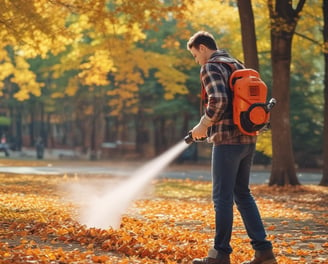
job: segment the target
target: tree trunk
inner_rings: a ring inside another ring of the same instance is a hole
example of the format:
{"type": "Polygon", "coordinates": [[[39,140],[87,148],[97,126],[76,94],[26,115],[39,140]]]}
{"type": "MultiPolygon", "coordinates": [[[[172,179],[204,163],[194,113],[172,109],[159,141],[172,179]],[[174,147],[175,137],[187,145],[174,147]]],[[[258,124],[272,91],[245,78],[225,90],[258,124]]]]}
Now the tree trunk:
{"type": "Polygon", "coordinates": [[[47,142],[45,142],[47,147],[49,148],[53,148],[54,146],[54,139],[51,123],[51,113],[47,113],[47,121],[46,119],[47,125],[47,132],[48,130],[47,142]]]}
{"type": "Polygon", "coordinates": [[[291,1],[279,0],[275,1],[275,7],[272,0],[268,0],[268,4],[270,13],[271,25],[271,54],[273,82],[272,95],[277,100],[277,104],[271,116],[273,151],[272,168],[269,185],[298,185],[300,184],[297,178],[296,173],[292,144],[290,121],[290,96],[289,89],[292,40],[300,12],[304,6],[305,0],[301,0],[294,11],[291,1]]]}
{"type": "Polygon", "coordinates": [[[30,117],[29,132],[29,138],[30,142],[29,142],[30,147],[33,147],[35,142],[34,143],[35,139],[35,112],[34,107],[31,107],[30,113],[30,117]]]}
{"type": "Polygon", "coordinates": [[[320,185],[327,186],[328,186],[328,0],[323,0],[323,8],[324,24],[323,35],[325,46],[324,55],[325,67],[324,88],[324,138],[323,159],[323,176],[320,182],[320,185]]]}
{"type": "MultiPolygon", "coordinates": [[[[90,160],[97,160],[97,124],[97,114],[95,113],[93,113],[91,123],[90,121],[91,125],[90,144],[90,160]]],[[[96,111],[94,107],[94,112],[96,111]]]]}
{"type": "Polygon", "coordinates": [[[245,66],[259,71],[259,64],[257,47],[256,40],[255,26],[254,19],[254,15],[252,9],[251,0],[238,0],[238,8],[241,27],[242,40],[243,52],[244,56],[245,66]]]}
{"type": "Polygon", "coordinates": [[[273,153],[271,177],[270,178],[269,185],[298,185],[299,183],[296,174],[294,158],[292,148],[292,144],[290,122],[290,113],[289,109],[290,101],[289,91],[290,71],[290,64],[291,60],[290,55],[290,50],[291,40],[279,38],[272,36],[272,43],[273,47],[280,47],[273,50],[272,55],[273,83],[273,88],[272,95],[278,102],[271,114],[272,136],[272,140],[273,144],[272,149],[273,153]]]}
{"type": "Polygon", "coordinates": [[[183,118],[181,130],[181,138],[184,138],[188,133],[190,129],[189,130],[189,126],[190,114],[188,112],[184,112],[183,114],[183,118]]]}
{"type": "Polygon", "coordinates": [[[145,153],[145,147],[148,142],[149,144],[149,132],[145,125],[146,123],[145,115],[141,109],[140,109],[138,113],[135,118],[136,142],[136,151],[142,158],[145,153]]]}
{"type": "Polygon", "coordinates": [[[40,106],[40,130],[38,134],[42,139],[45,146],[46,148],[47,146],[47,133],[45,115],[44,105],[41,101],[40,106]]]}
{"type": "Polygon", "coordinates": [[[103,101],[102,97],[98,95],[94,95],[93,100],[93,112],[91,116],[89,117],[91,118],[90,122],[91,126],[90,141],[90,159],[92,160],[96,160],[100,157],[98,157],[99,151],[103,142],[104,125],[103,106],[103,101]]]}
{"type": "Polygon", "coordinates": [[[156,156],[160,154],[165,150],[166,150],[167,145],[166,128],[166,121],[164,117],[156,117],[153,122],[154,124],[154,146],[155,154],[156,156]]]}
{"type": "Polygon", "coordinates": [[[16,121],[15,119],[16,125],[16,150],[20,151],[22,148],[22,141],[23,136],[22,129],[22,107],[20,106],[15,110],[17,111],[16,116],[16,121]]]}

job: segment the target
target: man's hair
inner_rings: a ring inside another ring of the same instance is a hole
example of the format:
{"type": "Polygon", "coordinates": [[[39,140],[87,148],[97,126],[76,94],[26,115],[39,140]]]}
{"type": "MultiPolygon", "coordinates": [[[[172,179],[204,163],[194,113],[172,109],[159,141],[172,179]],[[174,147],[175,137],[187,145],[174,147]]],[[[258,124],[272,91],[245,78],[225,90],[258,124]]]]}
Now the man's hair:
{"type": "Polygon", "coordinates": [[[200,31],[196,33],[195,33],[189,40],[187,44],[187,49],[189,50],[193,47],[198,50],[200,45],[202,44],[208,48],[212,50],[217,50],[217,46],[214,38],[213,35],[205,31],[200,31]]]}

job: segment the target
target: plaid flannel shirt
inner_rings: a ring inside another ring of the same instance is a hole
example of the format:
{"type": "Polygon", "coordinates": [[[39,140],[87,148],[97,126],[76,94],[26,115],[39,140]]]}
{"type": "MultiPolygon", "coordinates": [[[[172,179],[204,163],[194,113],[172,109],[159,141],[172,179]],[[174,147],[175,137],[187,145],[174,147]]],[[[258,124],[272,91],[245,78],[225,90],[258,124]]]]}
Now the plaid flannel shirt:
{"type": "Polygon", "coordinates": [[[230,61],[234,62],[237,68],[243,68],[243,66],[236,60],[230,57],[228,53],[223,50],[219,50],[214,52],[208,62],[201,67],[200,74],[201,83],[203,88],[203,92],[205,96],[205,115],[213,122],[212,126],[208,128],[208,142],[215,144],[213,145],[228,144],[247,144],[256,143],[256,136],[250,136],[242,134],[233,122],[232,95],[229,85],[229,77],[231,73],[231,70],[229,66],[222,63],[215,62],[219,57],[228,59],[230,61]]]}

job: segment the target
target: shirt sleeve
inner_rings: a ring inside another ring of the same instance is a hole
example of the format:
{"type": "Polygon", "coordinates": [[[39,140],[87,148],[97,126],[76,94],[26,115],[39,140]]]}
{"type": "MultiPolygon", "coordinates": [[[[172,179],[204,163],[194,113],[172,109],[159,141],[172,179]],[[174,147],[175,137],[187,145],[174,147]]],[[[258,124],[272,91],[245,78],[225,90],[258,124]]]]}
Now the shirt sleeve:
{"type": "Polygon", "coordinates": [[[208,100],[208,103],[205,110],[205,114],[209,117],[212,122],[217,122],[222,119],[224,114],[228,107],[229,101],[229,93],[228,89],[230,89],[227,84],[228,84],[228,78],[229,74],[226,68],[222,64],[214,63],[207,63],[201,67],[201,81],[206,92],[208,100]]]}

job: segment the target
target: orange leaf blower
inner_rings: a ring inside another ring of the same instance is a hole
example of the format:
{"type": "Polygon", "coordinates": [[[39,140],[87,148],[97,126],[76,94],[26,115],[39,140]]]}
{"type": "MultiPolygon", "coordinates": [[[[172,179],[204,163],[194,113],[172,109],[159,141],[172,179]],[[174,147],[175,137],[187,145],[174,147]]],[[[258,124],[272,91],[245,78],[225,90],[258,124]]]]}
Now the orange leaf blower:
{"type": "Polygon", "coordinates": [[[250,135],[257,135],[261,129],[262,129],[268,124],[270,116],[270,111],[277,101],[273,98],[267,103],[266,101],[267,95],[267,85],[262,81],[258,72],[252,69],[240,69],[233,71],[228,82],[233,92],[233,120],[243,134],[250,135]]]}

